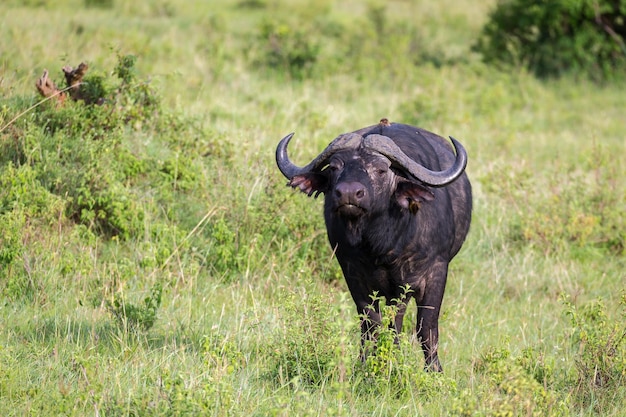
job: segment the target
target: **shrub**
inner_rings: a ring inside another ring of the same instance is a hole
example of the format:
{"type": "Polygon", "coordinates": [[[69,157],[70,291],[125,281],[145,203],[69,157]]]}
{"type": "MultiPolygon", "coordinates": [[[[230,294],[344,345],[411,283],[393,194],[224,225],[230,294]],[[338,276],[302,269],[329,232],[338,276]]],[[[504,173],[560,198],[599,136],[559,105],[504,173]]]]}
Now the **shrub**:
{"type": "MultiPolygon", "coordinates": [[[[95,74],[86,74],[81,87],[79,101],[66,100],[61,107],[50,102],[37,106],[31,117],[24,117],[3,128],[3,139],[0,143],[0,163],[9,163],[2,174],[4,193],[0,194],[0,210],[5,211],[19,203],[35,216],[50,216],[62,209],[66,218],[75,223],[85,225],[101,236],[126,239],[141,236],[145,228],[146,213],[159,211],[153,207],[154,202],[141,199],[142,185],[150,183],[152,187],[162,187],[161,198],[173,193],[189,191],[198,180],[199,168],[193,159],[179,156],[181,144],[174,141],[172,137],[185,137],[186,129],[196,130],[195,125],[188,128],[182,120],[162,111],[159,97],[149,83],[138,79],[135,68],[136,56],[117,54],[118,62],[113,72],[117,78],[95,74]],[[126,139],[128,130],[147,132],[165,143],[164,149],[157,157],[144,150],[146,146],[126,139]],[[29,181],[21,187],[19,181],[29,181]],[[8,188],[7,180],[14,185],[8,188]]],[[[203,133],[199,132],[191,137],[198,151],[205,151],[211,143],[195,139],[203,133]]],[[[0,120],[9,120],[9,108],[3,105],[0,120]]],[[[218,144],[220,152],[227,153],[227,147],[218,144]]]]}
{"type": "Polygon", "coordinates": [[[489,346],[475,363],[474,367],[477,372],[484,375],[489,385],[489,399],[480,404],[471,401],[471,396],[467,393],[462,394],[460,401],[454,406],[454,412],[458,415],[483,415],[480,411],[488,415],[500,416],[509,415],[544,416],[562,416],[567,410],[566,404],[560,400],[555,394],[544,386],[544,382],[538,381],[528,369],[520,364],[525,364],[529,352],[525,353],[521,361],[511,357],[510,351],[506,346],[500,346],[489,346]]]}
{"type": "Polygon", "coordinates": [[[152,288],[150,294],[144,298],[143,304],[137,305],[127,300],[120,294],[115,295],[112,302],[108,302],[108,310],[113,316],[121,328],[131,332],[146,331],[153,327],[157,317],[157,312],[161,304],[162,294],[162,284],[156,283],[152,288]]]}
{"type": "Polygon", "coordinates": [[[310,297],[292,292],[285,292],[281,295],[282,315],[281,320],[284,324],[284,328],[272,338],[270,355],[271,359],[267,377],[283,385],[289,382],[308,385],[318,385],[330,377],[336,363],[336,351],[335,347],[339,339],[341,327],[329,306],[328,300],[320,296],[310,297]]]}
{"type": "Polygon", "coordinates": [[[44,139],[44,146],[52,147],[54,142],[59,142],[63,145],[55,152],[49,152],[46,157],[46,165],[39,174],[41,183],[52,192],[66,200],[66,217],[76,223],[87,225],[101,235],[109,237],[118,236],[125,239],[140,234],[143,230],[143,210],[134,193],[127,185],[125,173],[135,172],[136,168],[132,168],[133,160],[127,157],[119,140],[114,134],[104,139],[98,140],[68,137],[60,133],[53,137],[44,139]]]}
{"type": "Polygon", "coordinates": [[[13,210],[18,209],[23,210],[24,214],[30,217],[41,217],[49,220],[57,218],[64,205],[62,199],[51,193],[43,187],[37,178],[37,171],[27,165],[15,166],[11,160],[7,165],[0,167],[0,215],[13,210]]]}
{"type": "Polygon", "coordinates": [[[38,288],[38,284],[31,273],[27,255],[29,250],[38,237],[35,229],[40,225],[45,226],[57,220],[64,209],[64,203],[62,199],[46,190],[39,182],[36,177],[37,173],[32,167],[25,165],[15,167],[12,161],[0,168],[0,273],[0,293],[8,298],[13,300],[33,296],[38,288]]]}
{"type": "MultiPolygon", "coordinates": [[[[421,359],[422,355],[419,343],[413,343],[409,333],[397,333],[393,326],[397,312],[401,305],[400,301],[395,305],[386,305],[384,298],[372,295],[372,302],[380,305],[382,323],[376,334],[376,341],[366,341],[365,347],[368,355],[361,369],[363,378],[361,387],[375,396],[384,395],[390,395],[396,398],[401,398],[408,394],[413,395],[417,394],[422,398],[429,398],[441,391],[456,392],[456,382],[442,374],[425,372],[421,359]]],[[[402,290],[406,293],[411,291],[408,286],[402,290]]]]}
{"type": "Polygon", "coordinates": [[[223,217],[215,221],[209,226],[210,234],[207,262],[214,273],[227,281],[233,279],[232,274],[238,271],[240,257],[238,240],[236,232],[237,228],[227,223],[223,217]]]}
{"type": "Polygon", "coordinates": [[[32,296],[34,291],[33,284],[23,267],[20,266],[25,248],[24,235],[28,233],[25,213],[21,210],[13,210],[6,213],[0,214],[0,229],[2,232],[0,235],[0,273],[0,294],[5,297],[11,300],[32,296]]]}
{"type": "Polygon", "coordinates": [[[214,331],[202,337],[202,349],[206,365],[216,373],[231,374],[242,369],[246,364],[246,359],[242,352],[234,341],[216,331],[214,331]]]}
{"type": "Polygon", "coordinates": [[[114,0],[84,0],[84,3],[85,7],[92,8],[98,8],[109,9],[113,8],[114,4],[114,0]]]}
{"type": "Polygon", "coordinates": [[[265,54],[264,56],[265,64],[272,68],[284,71],[293,77],[299,79],[309,74],[313,66],[317,61],[320,48],[320,43],[316,40],[319,36],[298,26],[295,28],[287,24],[276,23],[268,20],[262,23],[260,30],[260,36],[265,44],[265,54]]]}
{"type": "Polygon", "coordinates": [[[475,46],[476,50],[482,53],[485,61],[525,66],[539,76],[556,76],[564,73],[575,72],[585,73],[597,79],[609,76],[626,67],[626,0],[570,0],[548,1],[505,0],[498,3],[475,46]]]}
{"type": "Polygon", "coordinates": [[[584,407],[590,404],[592,398],[602,397],[607,388],[614,388],[625,385],[626,379],[626,325],[624,321],[626,317],[626,291],[622,295],[620,305],[622,309],[621,318],[616,320],[609,317],[603,302],[598,300],[579,307],[574,306],[566,297],[562,301],[566,308],[572,327],[570,339],[576,353],[575,364],[577,375],[577,397],[584,407]]]}

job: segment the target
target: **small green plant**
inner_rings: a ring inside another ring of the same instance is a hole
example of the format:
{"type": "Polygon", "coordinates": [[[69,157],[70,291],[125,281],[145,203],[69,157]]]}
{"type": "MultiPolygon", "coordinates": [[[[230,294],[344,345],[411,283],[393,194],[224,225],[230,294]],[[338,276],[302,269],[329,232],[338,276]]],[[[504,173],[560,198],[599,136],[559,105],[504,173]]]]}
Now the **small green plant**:
{"type": "Polygon", "coordinates": [[[307,31],[299,26],[293,26],[283,23],[276,23],[267,19],[261,26],[260,31],[260,37],[265,41],[265,54],[264,59],[267,66],[286,72],[295,78],[301,78],[309,74],[312,68],[318,59],[320,49],[320,45],[317,40],[318,36],[310,31],[307,31]]]}
{"type": "Polygon", "coordinates": [[[23,257],[26,247],[25,236],[28,232],[27,223],[27,215],[21,210],[14,210],[6,213],[0,214],[0,230],[2,231],[0,235],[0,295],[10,300],[16,300],[31,297],[34,293],[34,283],[29,277],[27,272],[23,266],[23,257]]]}
{"type": "Polygon", "coordinates": [[[114,70],[114,72],[118,78],[122,81],[123,84],[129,84],[136,79],[136,71],[135,66],[137,59],[136,55],[130,55],[122,56],[118,55],[118,62],[114,70]]]}
{"type": "Polygon", "coordinates": [[[217,332],[213,332],[203,337],[202,342],[202,348],[204,353],[207,366],[214,370],[218,369],[225,374],[231,374],[239,370],[245,366],[246,360],[241,351],[233,340],[217,332]]]}
{"type": "Polygon", "coordinates": [[[222,217],[214,222],[210,225],[210,233],[209,250],[207,258],[207,262],[212,271],[217,275],[221,276],[227,281],[233,279],[232,274],[237,272],[238,268],[238,242],[236,230],[236,226],[229,224],[226,219],[222,217]]]}
{"type": "Polygon", "coordinates": [[[318,386],[332,375],[337,361],[336,355],[337,351],[336,346],[340,336],[340,326],[329,307],[328,300],[321,296],[307,297],[291,292],[284,292],[281,297],[283,329],[271,339],[271,363],[267,376],[271,379],[283,385],[288,383],[318,386]]]}
{"type": "MultiPolygon", "coordinates": [[[[144,410],[137,411],[137,415],[147,414],[162,415],[212,415],[221,414],[220,411],[227,410],[236,405],[238,400],[236,390],[227,376],[210,372],[208,376],[200,380],[192,380],[189,376],[165,369],[159,377],[159,393],[160,401],[155,404],[144,405],[144,410]]],[[[125,414],[126,410],[115,410],[117,414],[125,414]]]]}
{"type": "Polygon", "coordinates": [[[22,240],[22,234],[24,231],[26,224],[26,217],[22,211],[12,211],[11,212],[0,214],[0,226],[2,229],[2,235],[0,235],[0,265],[3,268],[7,268],[21,256],[24,244],[22,240]]]}
{"type": "Polygon", "coordinates": [[[30,218],[39,218],[50,221],[57,218],[59,214],[63,211],[64,205],[62,199],[46,190],[39,181],[37,177],[37,171],[32,167],[28,165],[16,165],[10,160],[6,165],[0,167],[0,215],[15,210],[23,210],[24,214],[30,218]]]}
{"type": "Polygon", "coordinates": [[[97,74],[87,74],[84,78],[81,84],[80,89],[81,100],[87,104],[93,104],[102,105],[111,88],[108,84],[109,80],[105,76],[97,74]]]}
{"type": "Polygon", "coordinates": [[[552,386],[555,382],[557,378],[557,368],[555,358],[546,354],[537,348],[529,347],[523,349],[521,356],[516,358],[516,364],[522,367],[527,374],[531,376],[540,384],[545,387],[552,386]]]}
{"type": "Polygon", "coordinates": [[[403,289],[402,299],[394,300],[388,305],[384,299],[376,294],[372,294],[372,308],[379,305],[381,316],[381,326],[377,329],[375,340],[367,340],[364,347],[367,354],[365,362],[361,368],[363,388],[375,394],[389,395],[395,398],[401,398],[410,393],[419,393],[420,398],[428,398],[436,394],[441,390],[456,391],[456,383],[442,374],[426,372],[424,369],[421,349],[417,343],[412,343],[410,335],[397,332],[394,325],[396,316],[400,308],[406,308],[402,300],[410,290],[407,284],[403,289]]]}
{"type": "Polygon", "coordinates": [[[571,341],[577,354],[575,361],[577,376],[577,397],[586,405],[591,398],[601,396],[606,389],[622,386],[626,383],[626,290],[622,295],[620,305],[622,309],[620,319],[611,319],[607,314],[603,301],[597,300],[579,307],[574,306],[568,298],[561,298],[572,326],[571,341]]]}
{"type": "Polygon", "coordinates": [[[490,386],[491,395],[488,401],[482,404],[472,403],[471,398],[465,395],[461,396],[462,400],[454,407],[456,415],[474,415],[481,412],[496,416],[518,415],[539,416],[561,416],[567,409],[566,404],[562,401],[551,391],[547,389],[543,382],[539,381],[513,358],[505,340],[498,346],[489,346],[475,363],[474,368],[477,372],[484,375],[490,386]]]}
{"type": "Polygon", "coordinates": [[[0,167],[0,293],[10,299],[14,300],[33,297],[39,288],[37,280],[32,274],[28,253],[30,247],[35,239],[32,232],[39,227],[44,228],[57,221],[64,210],[64,203],[62,199],[46,190],[37,179],[37,171],[28,165],[15,166],[12,160],[5,165],[0,167]]]}
{"type": "Polygon", "coordinates": [[[132,303],[119,294],[115,295],[112,302],[108,302],[108,310],[121,328],[134,333],[141,331],[146,331],[153,327],[157,318],[157,313],[162,301],[162,293],[163,289],[161,284],[157,282],[151,289],[150,294],[144,298],[143,304],[139,305],[132,303]]]}
{"type": "MultiPolygon", "coordinates": [[[[367,355],[365,363],[365,372],[366,376],[376,379],[382,379],[387,380],[398,379],[401,370],[400,351],[400,343],[406,342],[405,338],[400,336],[394,327],[395,318],[402,303],[386,305],[384,297],[381,297],[376,294],[371,295],[372,303],[369,308],[374,309],[379,306],[381,317],[381,322],[380,327],[375,331],[375,340],[366,340],[363,348],[367,355]]],[[[369,321],[369,317],[365,316],[361,320],[369,321]]]]}

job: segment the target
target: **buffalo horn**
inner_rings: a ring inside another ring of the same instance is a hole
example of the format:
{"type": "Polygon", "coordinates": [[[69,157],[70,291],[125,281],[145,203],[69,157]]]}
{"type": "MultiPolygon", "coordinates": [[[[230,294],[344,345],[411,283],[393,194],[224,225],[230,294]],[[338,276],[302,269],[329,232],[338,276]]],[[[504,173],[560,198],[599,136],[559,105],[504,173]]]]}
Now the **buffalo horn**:
{"type": "Polygon", "coordinates": [[[291,133],[283,138],[279,143],[276,150],[276,161],[280,170],[286,178],[290,180],[297,175],[320,170],[328,163],[328,159],[335,153],[347,149],[355,149],[361,144],[362,136],[354,133],[350,133],[342,135],[333,140],[317,157],[304,167],[299,167],[292,163],[289,158],[287,152],[287,145],[295,133],[291,133]]]}
{"type": "Polygon", "coordinates": [[[407,171],[414,177],[423,183],[430,186],[437,187],[444,186],[452,182],[462,174],[467,164],[467,154],[463,146],[456,140],[452,137],[450,137],[455,149],[456,157],[454,164],[449,168],[443,171],[432,171],[421,165],[408,157],[389,137],[376,134],[371,134],[363,139],[363,145],[368,148],[382,154],[407,171]]]}

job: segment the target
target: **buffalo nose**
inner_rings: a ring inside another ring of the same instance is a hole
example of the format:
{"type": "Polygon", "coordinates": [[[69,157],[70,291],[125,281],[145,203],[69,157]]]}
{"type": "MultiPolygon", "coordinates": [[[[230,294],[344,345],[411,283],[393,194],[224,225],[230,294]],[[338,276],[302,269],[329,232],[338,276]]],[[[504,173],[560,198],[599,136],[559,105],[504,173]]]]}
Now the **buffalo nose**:
{"type": "Polygon", "coordinates": [[[335,194],[339,199],[340,203],[345,204],[356,204],[364,198],[366,194],[366,190],[364,185],[358,182],[340,182],[335,188],[335,194]]]}

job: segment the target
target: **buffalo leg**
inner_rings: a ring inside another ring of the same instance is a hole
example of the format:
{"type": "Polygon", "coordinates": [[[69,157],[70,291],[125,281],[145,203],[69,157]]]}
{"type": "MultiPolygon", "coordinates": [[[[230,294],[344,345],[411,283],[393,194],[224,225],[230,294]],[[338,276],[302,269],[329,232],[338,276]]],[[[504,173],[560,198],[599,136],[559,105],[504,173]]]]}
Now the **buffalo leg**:
{"type": "Polygon", "coordinates": [[[447,275],[447,263],[437,263],[431,272],[424,294],[421,300],[417,301],[418,307],[416,331],[422,347],[425,358],[425,369],[429,371],[442,372],[443,370],[438,357],[438,342],[439,338],[438,323],[439,315],[443,297],[447,275]]]}
{"type": "MultiPolygon", "coordinates": [[[[379,300],[375,300],[372,304],[363,307],[359,309],[362,317],[361,326],[361,331],[362,335],[361,340],[362,347],[361,352],[361,360],[365,361],[369,353],[369,349],[376,349],[375,344],[377,340],[378,332],[382,323],[382,316],[380,312],[380,304],[379,300]]],[[[390,329],[394,330],[395,334],[394,339],[395,344],[399,343],[398,335],[402,330],[402,326],[404,317],[410,297],[406,297],[399,302],[397,300],[387,301],[387,305],[393,305],[397,307],[396,313],[393,321],[390,325],[390,329]]]]}
{"type": "Polygon", "coordinates": [[[375,300],[372,304],[358,306],[358,310],[361,316],[361,349],[360,358],[363,363],[369,354],[370,349],[375,349],[375,345],[377,337],[378,330],[380,327],[382,321],[380,311],[379,301],[375,300]]]}
{"type": "Polygon", "coordinates": [[[430,320],[427,316],[430,314],[426,313],[418,321],[418,327],[417,336],[421,343],[425,358],[425,368],[427,371],[442,372],[443,370],[438,357],[438,328],[436,324],[428,328],[425,328],[424,323],[430,320]]]}
{"type": "Polygon", "coordinates": [[[402,331],[402,327],[404,316],[405,315],[407,306],[406,303],[408,300],[404,301],[398,304],[397,305],[397,309],[394,320],[394,328],[396,332],[396,334],[398,334],[402,331]]]}
{"type": "MultiPolygon", "coordinates": [[[[388,304],[396,306],[396,310],[394,320],[392,327],[395,331],[398,336],[402,331],[402,327],[404,318],[408,304],[411,298],[411,295],[407,294],[402,297],[403,298],[398,297],[390,302],[388,300],[388,304]]],[[[399,341],[396,335],[396,343],[399,341]]]]}

